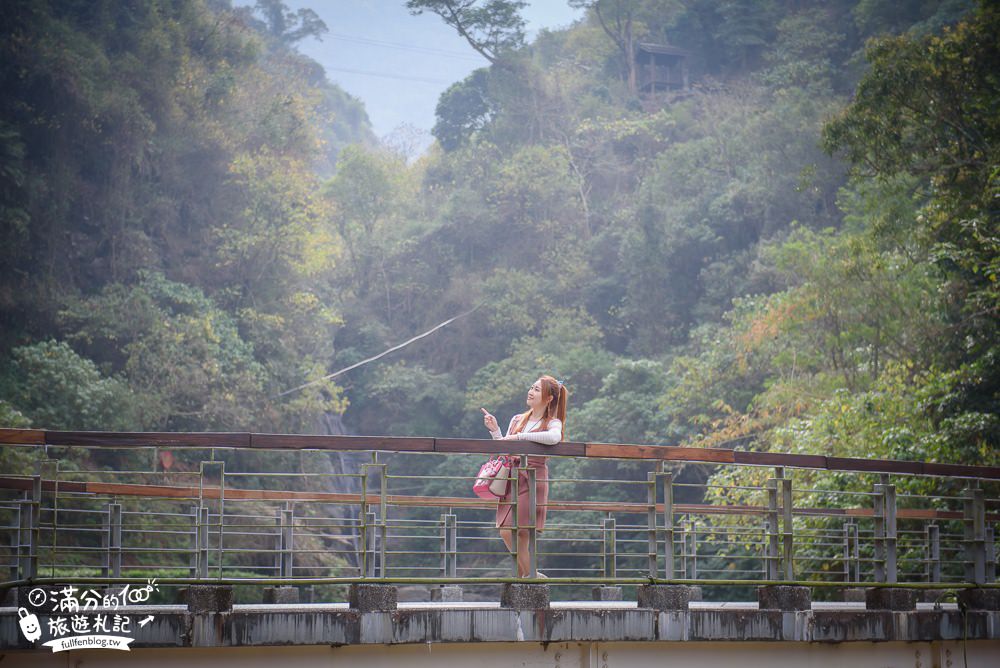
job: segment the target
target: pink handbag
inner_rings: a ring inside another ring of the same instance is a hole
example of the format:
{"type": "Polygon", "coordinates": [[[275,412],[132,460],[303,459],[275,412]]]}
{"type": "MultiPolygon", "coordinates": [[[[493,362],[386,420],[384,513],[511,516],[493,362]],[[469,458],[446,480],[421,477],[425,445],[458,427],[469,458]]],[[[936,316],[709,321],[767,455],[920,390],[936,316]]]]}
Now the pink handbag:
{"type": "Polygon", "coordinates": [[[474,493],[481,498],[488,500],[493,500],[506,495],[510,482],[511,458],[505,454],[494,458],[492,458],[482,465],[473,486],[474,493]]]}

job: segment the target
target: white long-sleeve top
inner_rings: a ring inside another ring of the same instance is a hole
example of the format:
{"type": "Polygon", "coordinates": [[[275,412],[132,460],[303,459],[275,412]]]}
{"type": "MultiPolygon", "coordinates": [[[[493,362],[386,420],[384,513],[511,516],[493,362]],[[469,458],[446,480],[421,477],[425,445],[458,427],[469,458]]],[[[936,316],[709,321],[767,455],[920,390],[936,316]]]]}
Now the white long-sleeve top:
{"type": "MultiPolygon", "coordinates": [[[[549,420],[548,429],[541,431],[522,431],[516,434],[516,440],[527,440],[547,445],[553,445],[562,441],[562,424],[559,419],[553,418],[549,420]]],[[[512,416],[506,434],[510,434],[515,425],[519,415],[512,416]]],[[[498,429],[490,432],[493,439],[502,439],[501,431],[498,429]]],[[[534,421],[528,421],[528,427],[532,428],[534,421]]],[[[540,425],[541,421],[537,423],[540,425]]]]}

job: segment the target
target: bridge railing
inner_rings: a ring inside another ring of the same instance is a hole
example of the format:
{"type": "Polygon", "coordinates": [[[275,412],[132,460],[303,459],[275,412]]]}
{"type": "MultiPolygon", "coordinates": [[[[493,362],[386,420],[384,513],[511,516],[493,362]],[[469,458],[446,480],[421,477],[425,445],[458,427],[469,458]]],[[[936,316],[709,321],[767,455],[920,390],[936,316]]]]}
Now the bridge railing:
{"type": "Polygon", "coordinates": [[[842,587],[885,584],[936,587],[994,583],[996,572],[996,524],[1000,517],[1000,468],[657,446],[569,443],[549,447],[523,442],[422,438],[328,437],[258,434],[128,434],[0,430],[0,538],[0,564],[10,572],[6,586],[28,582],[111,582],[156,577],[162,582],[215,582],[331,585],[369,581],[406,584],[493,583],[511,580],[517,566],[499,539],[494,523],[496,504],[473,497],[470,487],[483,453],[550,454],[551,475],[545,532],[528,525],[532,564],[556,584],[630,584],[680,581],[734,586],[779,582],[842,587]],[[727,485],[684,476],[683,466],[693,463],[717,467],[752,467],[739,484],[727,485]],[[561,458],[605,459],[629,465],[602,468],[616,475],[599,479],[565,476],[561,458]]]}

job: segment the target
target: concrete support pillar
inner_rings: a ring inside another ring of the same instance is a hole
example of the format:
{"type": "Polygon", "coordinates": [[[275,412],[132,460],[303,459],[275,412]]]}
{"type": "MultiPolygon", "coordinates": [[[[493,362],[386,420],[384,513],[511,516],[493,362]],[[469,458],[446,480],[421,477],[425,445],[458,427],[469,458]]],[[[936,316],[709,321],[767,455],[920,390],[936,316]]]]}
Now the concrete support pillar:
{"type": "Polygon", "coordinates": [[[385,612],[397,610],[398,594],[397,589],[394,585],[371,584],[351,584],[349,590],[349,608],[363,612],[385,612]]]}
{"type": "Polygon", "coordinates": [[[957,598],[960,607],[971,610],[977,610],[1000,611],[1000,589],[974,588],[966,588],[958,591],[957,598]]]}
{"type": "Polygon", "coordinates": [[[463,591],[461,586],[453,585],[443,585],[439,587],[432,587],[430,591],[431,601],[450,602],[463,602],[463,591]]]}
{"type": "Polygon", "coordinates": [[[917,591],[912,589],[885,587],[874,587],[866,589],[865,598],[866,608],[870,610],[911,611],[916,609],[917,591]]]}
{"type": "Polygon", "coordinates": [[[859,587],[852,587],[841,590],[842,596],[842,600],[845,602],[864,602],[866,595],[866,589],[859,587]]]}
{"type": "Polygon", "coordinates": [[[757,594],[759,609],[764,610],[773,610],[792,611],[809,610],[811,606],[811,596],[810,589],[804,586],[784,585],[770,585],[757,587],[757,594]]]}
{"type": "Polygon", "coordinates": [[[541,584],[503,583],[501,591],[501,608],[508,608],[518,610],[534,610],[548,608],[550,603],[550,589],[548,585],[541,584]]]}
{"type": "Polygon", "coordinates": [[[279,586],[275,587],[265,587],[263,591],[263,602],[266,604],[295,604],[300,602],[300,593],[298,588],[293,586],[279,586]]]}
{"type": "Polygon", "coordinates": [[[232,585],[190,585],[180,590],[178,597],[181,602],[187,605],[189,611],[196,614],[201,613],[228,612],[232,610],[234,593],[232,585]]]}
{"type": "Polygon", "coordinates": [[[592,588],[592,601],[622,601],[623,597],[622,588],[615,586],[599,586],[592,588]]]}
{"type": "Polygon", "coordinates": [[[693,594],[692,587],[684,585],[640,585],[637,590],[637,608],[648,608],[661,611],[674,611],[687,610],[693,594]]]}

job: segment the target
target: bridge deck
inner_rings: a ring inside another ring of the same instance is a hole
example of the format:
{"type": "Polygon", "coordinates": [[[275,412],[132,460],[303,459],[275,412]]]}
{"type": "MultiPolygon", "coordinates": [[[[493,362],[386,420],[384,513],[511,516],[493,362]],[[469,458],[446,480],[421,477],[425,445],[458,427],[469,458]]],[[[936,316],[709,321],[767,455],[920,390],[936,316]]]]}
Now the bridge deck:
{"type": "MultiPolygon", "coordinates": [[[[756,603],[692,602],[688,610],[662,611],[636,607],[635,602],[553,602],[549,609],[515,610],[492,603],[402,603],[394,611],[362,613],[342,603],[236,605],[228,612],[194,613],[179,605],[129,606],[135,648],[206,648],[284,645],[377,645],[504,642],[562,643],[567,642],[661,642],[772,641],[838,643],[867,642],[936,642],[962,639],[1000,641],[1000,611],[959,610],[954,604],[943,604],[939,610],[923,602],[914,611],[898,612],[865,609],[863,603],[813,603],[810,611],[759,610],[756,603]],[[136,626],[139,620],[150,615],[153,619],[141,629],[136,626]]],[[[0,651],[33,648],[17,631],[17,608],[1,608],[0,613],[0,651]]],[[[38,616],[45,627],[53,617],[52,613],[38,616]]]]}

